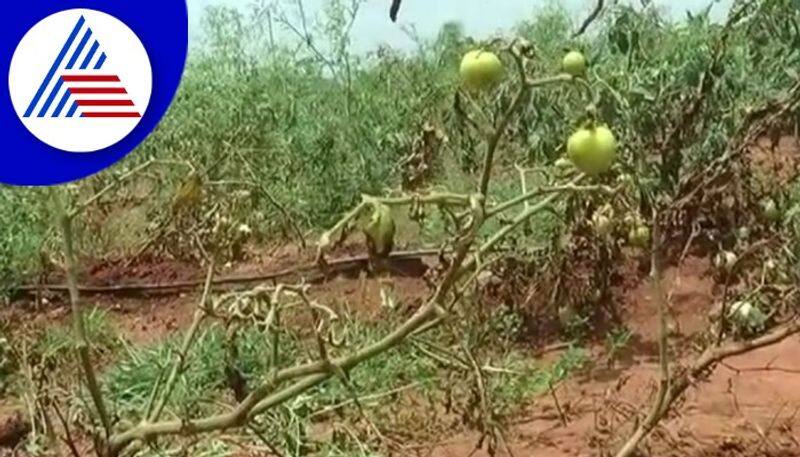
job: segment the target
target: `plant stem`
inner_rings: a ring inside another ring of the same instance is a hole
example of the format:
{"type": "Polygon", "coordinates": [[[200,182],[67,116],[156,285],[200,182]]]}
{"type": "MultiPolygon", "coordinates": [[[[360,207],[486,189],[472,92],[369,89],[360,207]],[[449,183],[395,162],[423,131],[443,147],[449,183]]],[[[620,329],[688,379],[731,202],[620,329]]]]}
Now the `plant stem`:
{"type": "Polygon", "coordinates": [[[124,174],[93,195],[83,202],[77,204],[74,208],[70,210],[67,215],[71,220],[98,200],[104,195],[118,186],[122,182],[134,176],[148,168],[155,163],[155,159],[151,159],[124,174]]]}
{"type": "Polygon", "coordinates": [[[209,266],[202,295],[193,319],[191,326],[185,336],[181,347],[165,385],[159,402],[148,419],[151,422],[157,421],[161,415],[168,401],[171,396],[179,373],[184,369],[188,355],[188,352],[195,340],[196,335],[202,322],[207,315],[205,308],[207,302],[211,287],[215,263],[212,259],[209,266]]]}
{"type": "Polygon", "coordinates": [[[653,221],[653,233],[651,250],[651,280],[659,318],[659,338],[658,342],[659,354],[659,369],[660,379],[657,394],[650,411],[645,419],[618,453],[616,457],[629,457],[636,449],[640,441],[654,428],[665,412],[665,405],[668,405],[668,395],[670,391],[670,384],[669,365],[667,349],[668,338],[667,327],[667,296],[664,291],[662,283],[662,268],[660,254],[662,243],[658,217],[654,214],[653,221]]]}
{"type": "MultiPolygon", "coordinates": [[[[544,194],[570,192],[582,192],[597,191],[601,192],[612,191],[608,186],[597,185],[578,186],[571,184],[566,185],[540,188],[530,191],[487,209],[486,216],[488,218],[496,215],[522,203],[526,203],[530,200],[536,197],[544,194]]],[[[529,210],[530,206],[526,205],[525,210],[529,210]]]]}
{"type": "Polygon", "coordinates": [[[710,370],[718,363],[727,358],[779,343],[789,337],[800,333],[800,321],[796,316],[792,321],[782,324],[766,334],[753,340],[738,342],[732,342],[722,346],[711,346],[691,364],[684,374],[674,379],[667,391],[655,418],[651,422],[646,421],[639,425],[620,450],[614,457],[629,457],[634,454],[640,441],[651,431],[666,414],[672,405],[683,393],[688,387],[694,384],[696,379],[700,378],[710,370]]]}
{"type": "Polygon", "coordinates": [[[90,343],[88,339],[80,306],[80,298],[77,286],[76,261],[74,247],[72,222],[74,211],[67,212],[64,202],[60,195],[56,195],[58,216],[61,227],[65,253],[66,265],[66,274],[73,320],[74,331],[78,339],[77,351],[87,387],[104,429],[107,438],[111,432],[111,422],[104,403],[101,390],[92,363],[90,353],[90,343]]]}
{"type": "Polygon", "coordinates": [[[486,153],[479,188],[479,193],[486,197],[488,188],[491,177],[491,172],[494,160],[494,156],[500,141],[510,121],[513,114],[518,110],[526,96],[530,91],[530,86],[524,84],[516,94],[510,106],[502,116],[498,126],[488,139],[486,153]]]}
{"type": "MultiPolygon", "coordinates": [[[[536,204],[521,212],[517,217],[513,219],[511,223],[505,226],[492,235],[489,239],[480,246],[477,253],[478,256],[489,251],[512,231],[522,224],[528,219],[548,206],[560,195],[560,191],[547,196],[536,204]]],[[[464,266],[465,269],[474,268],[477,259],[473,256],[464,266]]],[[[583,174],[572,180],[568,186],[576,185],[583,177],[583,174]]]]}
{"type": "Polygon", "coordinates": [[[546,85],[572,81],[572,76],[564,74],[554,76],[541,78],[541,79],[523,81],[522,85],[513,100],[508,109],[504,112],[498,125],[487,141],[487,147],[479,189],[479,191],[483,196],[487,195],[488,187],[491,176],[491,172],[497,148],[513,115],[520,107],[532,88],[540,87],[546,85]]]}

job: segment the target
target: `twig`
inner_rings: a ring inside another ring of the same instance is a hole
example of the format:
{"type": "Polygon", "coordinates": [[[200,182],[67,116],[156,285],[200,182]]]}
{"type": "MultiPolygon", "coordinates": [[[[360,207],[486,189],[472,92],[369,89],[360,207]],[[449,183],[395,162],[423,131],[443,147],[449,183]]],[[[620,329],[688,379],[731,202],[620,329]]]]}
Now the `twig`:
{"type": "Polygon", "coordinates": [[[153,158],[129,171],[118,178],[115,178],[113,182],[108,185],[86,200],[78,204],[68,212],[67,217],[71,218],[71,219],[75,217],[98,200],[104,195],[116,187],[122,182],[130,178],[143,171],[156,162],[153,158]]]}
{"type": "Polygon", "coordinates": [[[206,305],[211,288],[215,264],[213,258],[209,265],[205,281],[204,289],[192,322],[191,326],[186,334],[182,345],[165,384],[161,399],[147,419],[151,422],[157,421],[171,396],[179,373],[184,370],[190,347],[194,343],[196,335],[201,323],[207,315],[206,309],[206,305]]]}
{"type": "Polygon", "coordinates": [[[794,368],[789,368],[777,366],[773,366],[769,365],[762,367],[751,367],[739,368],[723,362],[721,362],[720,365],[738,374],[748,372],[766,372],[771,371],[784,373],[791,374],[800,375],[800,369],[794,368]]]}
{"type": "Polygon", "coordinates": [[[57,401],[53,401],[52,404],[53,409],[62,426],[65,435],[62,439],[69,449],[73,457],[81,457],[80,453],[77,449],[74,440],[72,436],[71,429],[69,423],[61,412],[57,401]]]}
{"type": "Polygon", "coordinates": [[[567,419],[561,407],[552,383],[549,379],[548,381],[548,388],[553,400],[563,426],[566,427],[568,423],[567,419]]]}
{"type": "Polygon", "coordinates": [[[525,203],[525,210],[531,209],[527,202],[535,197],[551,193],[578,192],[586,192],[597,191],[608,194],[614,193],[614,189],[608,186],[602,185],[593,185],[579,186],[572,184],[567,185],[544,187],[529,191],[495,206],[488,208],[486,212],[486,217],[492,217],[513,207],[521,203],[525,203]]]}
{"type": "Polygon", "coordinates": [[[552,77],[547,77],[536,80],[524,81],[522,86],[517,93],[509,106],[508,110],[504,112],[497,127],[488,140],[485,158],[479,188],[480,195],[486,196],[487,194],[495,154],[500,141],[512,117],[518,110],[532,88],[558,83],[571,81],[572,77],[568,75],[560,75],[552,77]]]}
{"type": "Polygon", "coordinates": [[[396,22],[397,21],[397,17],[401,4],[401,0],[392,0],[392,2],[389,15],[392,22],[396,22]]]}
{"type": "MultiPolygon", "coordinates": [[[[376,400],[401,393],[401,392],[415,388],[419,386],[420,382],[415,381],[405,385],[386,391],[360,397],[359,401],[363,402],[367,401],[376,400]]],[[[327,407],[308,416],[311,419],[325,415],[354,403],[354,399],[349,399],[327,407]]]]}
{"type": "Polygon", "coordinates": [[[72,311],[74,333],[78,340],[77,349],[78,355],[87,387],[107,437],[111,434],[111,422],[103,399],[102,394],[91,359],[90,346],[80,305],[80,297],[77,285],[77,263],[74,250],[72,222],[74,211],[68,211],[65,207],[64,197],[55,194],[56,204],[61,227],[66,264],[66,277],[72,311]]]}
{"type": "Polygon", "coordinates": [[[604,6],[604,0],[597,0],[595,7],[589,15],[583,22],[579,28],[573,33],[572,38],[574,39],[582,35],[601,13],[604,6]]]}
{"type": "Polygon", "coordinates": [[[689,368],[685,373],[674,379],[662,403],[655,421],[642,423],[628,440],[616,457],[630,456],[635,450],[639,443],[669,411],[672,405],[695,380],[702,376],[724,359],[778,343],[791,336],[800,333],[800,319],[795,318],[790,322],[776,327],[767,334],[752,340],[740,342],[732,342],[722,346],[713,346],[708,348],[689,368]]]}
{"type": "Polygon", "coordinates": [[[668,307],[667,302],[668,298],[664,292],[662,282],[661,248],[663,243],[657,213],[653,217],[653,232],[651,252],[651,277],[659,320],[659,358],[660,378],[659,387],[654,402],[648,415],[616,455],[616,457],[629,457],[634,453],[639,443],[658,423],[665,412],[665,404],[668,400],[668,396],[670,389],[670,381],[669,364],[667,350],[667,316],[666,311],[668,307]]]}

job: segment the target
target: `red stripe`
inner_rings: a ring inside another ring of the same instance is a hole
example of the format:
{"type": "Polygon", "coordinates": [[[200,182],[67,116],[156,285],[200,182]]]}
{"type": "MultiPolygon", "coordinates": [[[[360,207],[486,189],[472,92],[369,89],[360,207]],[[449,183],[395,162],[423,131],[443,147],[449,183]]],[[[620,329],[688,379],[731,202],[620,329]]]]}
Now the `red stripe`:
{"type": "Polygon", "coordinates": [[[95,87],[88,87],[84,88],[78,87],[70,87],[69,89],[71,93],[76,94],[127,94],[126,88],[107,87],[109,88],[95,87]]]}
{"type": "Polygon", "coordinates": [[[63,81],[68,82],[119,82],[120,80],[117,75],[63,75],[62,77],[63,81]]]}
{"type": "Polygon", "coordinates": [[[77,102],[78,106],[134,106],[134,103],[130,100],[86,100],[78,99],[77,102]]]}
{"type": "Polygon", "coordinates": [[[81,117],[92,118],[137,118],[141,117],[140,113],[136,112],[84,112],[81,117]]]}

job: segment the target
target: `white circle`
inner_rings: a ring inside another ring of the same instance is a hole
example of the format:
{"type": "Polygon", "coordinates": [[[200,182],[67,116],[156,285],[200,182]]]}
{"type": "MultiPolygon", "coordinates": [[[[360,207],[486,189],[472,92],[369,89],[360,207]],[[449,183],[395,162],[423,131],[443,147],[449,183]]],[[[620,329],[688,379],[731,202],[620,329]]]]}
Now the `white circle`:
{"type": "Polygon", "coordinates": [[[149,103],[152,91],[152,70],[147,52],[139,38],[126,24],[111,15],[91,9],[69,9],[50,15],[33,26],[20,41],[12,58],[9,75],[9,89],[14,108],[25,127],[41,141],[57,149],[69,152],[94,152],[114,145],[129,135],[142,119],[149,103]],[[76,107],[69,118],[73,105],[76,107]]]}

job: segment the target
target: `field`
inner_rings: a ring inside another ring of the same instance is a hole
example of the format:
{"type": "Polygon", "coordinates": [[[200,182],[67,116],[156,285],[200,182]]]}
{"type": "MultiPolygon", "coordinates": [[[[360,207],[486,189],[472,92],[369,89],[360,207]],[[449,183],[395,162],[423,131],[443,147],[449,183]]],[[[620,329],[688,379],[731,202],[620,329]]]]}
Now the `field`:
{"type": "Polygon", "coordinates": [[[157,130],[120,164],[86,180],[53,188],[0,188],[0,456],[509,456],[800,456],[800,8],[795,0],[737,0],[723,23],[712,22],[706,11],[672,23],[652,5],[634,8],[604,1],[577,24],[558,6],[549,6],[496,39],[477,41],[451,23],[412,53],[385,48],[366,56],[352,53],[350,31],[363,0],[329,0],[320,18],[307,17],[299,0],[277,7],[258,2],[246,11],[212,7],[204,18],[205,43],[192,52],[178,97],[157,130]],[[466,70],[461,58],[478,48],[475,67],[466,70]]]}

